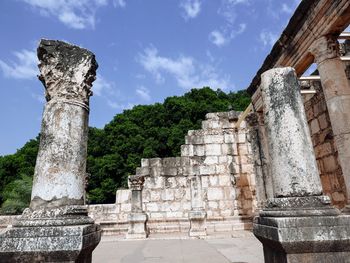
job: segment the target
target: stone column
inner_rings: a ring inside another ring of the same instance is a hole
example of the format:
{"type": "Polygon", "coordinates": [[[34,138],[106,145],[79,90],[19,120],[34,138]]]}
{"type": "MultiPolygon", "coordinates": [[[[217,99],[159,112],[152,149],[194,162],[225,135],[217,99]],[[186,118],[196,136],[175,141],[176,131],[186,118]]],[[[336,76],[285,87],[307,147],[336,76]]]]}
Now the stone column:
{"type": "Polygon", "coordinates": [[[143,212],[142,203],[142,190],[144,182],[144,176],[135,175],[129,177],[130,186],[131,190],[131,212],[128,216],[129,224],[128,232],[126,236],[127,239],[138,239],[147,237],[146,225],[147,217],[146,213],[143,212]]]}
{"type": "MultiPolygon", "coordinates": [[[[336,38],[332,36],[323,36],[313,43],[310,51],[314,56],[317,64],[323,90],[332,127],[335,142],[338,152],[338,157],[342,170],[347,192],[347,204],[350,205],[350,85],[345,70],[345,64],[340,60],[339,51],[339,44],[336,38]]],[[[348,207],[347,211],[350,211],[348,207]]]]}
{"type": "Polygon", "coordinates": [[[274,198],[269,200],[265,208],[254,220],[254,235],[263,243],[265,262],[274,263],[280,262],[293,263],[307,262],[311,263],[342,262],[347,262],[350,255],[350,216],[341,216],[339,210],[330,205],[330,199],[322,194],[322,189],[302,101],[299,90],[299,86],[295,72],[292,68],[276,68],[265,72],[261,77],[262,81],[261,86],[264,108],[265,120],[268,142],[268,150],[270,157],[271,173],[274,186],[274,198]]]}
{"type": "Polygon", "coordinates": [[[14,227],[0,237],[0,258],[6,262],[90,262],[92,250],[96,247],[100,240],[101,233],[99,228],[87,214],[87,210],[84,204],[84,196],[86,168],[89,98],[92,94],[91,89],[92,83],[95,79],[97,65],[94,54],[87,50],[61,41],[41,40],[38,49],[39,67],[41,74],[39,78],[45,87],[47,104],[45,106],[43,115],[39,150],[35,170],[30,208],[26,209],[19,220],[14,223],[14,227]]]}
{"type": "Polygon", "coordinates": [[[202,236],[206,236],[207,235],[206,230],[206,213],[203,206],[202,187],[201,180],[201,176],[197,175],[194,175],[189,178],[190,183],[191,199],[191,211],[189,212],[190,228],[189,232],[189,236],[194,237],[202,236]]]}
{"type": "Polygon", "coordinates": [[[246,121],[249,129],[249,135],[248,139],[251,145],[252,153],[254,161],[254,168],[256,184],[257,211],[260,211],[265,205],[267,197],[266,188],[266,184],[265,175],[266,169],[264,169],[264,155],[261,143],[262,143],[260,138],[259,129],[258,117],[256,113],[251,113],[246,117],[246,121]]]}

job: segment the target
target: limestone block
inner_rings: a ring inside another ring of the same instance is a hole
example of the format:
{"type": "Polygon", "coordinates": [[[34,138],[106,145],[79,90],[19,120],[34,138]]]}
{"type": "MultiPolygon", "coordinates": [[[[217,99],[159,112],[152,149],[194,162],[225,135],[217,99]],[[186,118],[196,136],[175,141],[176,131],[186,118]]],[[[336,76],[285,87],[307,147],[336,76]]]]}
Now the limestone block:
{"type": "Polygon", "coordinates": [[[233,133],[233,132],[232,130],[232,134],[224,134],[224,143],[235,143],[235,137],[233,133]]]}
{"type": "Polygon", "coordinates": [[[164,189],[164,191],[162,191],[161,197],[163,201],[173,201],[175,197],[174,194],[174,189],[164,189]]]}
{"type": "Polygon", "coordinates": [[[149,202],[151,203],[147,203],[145,207],[146,207],[146,211],[149,212],[158,212],[159,210],[159,208],[158,203],[154,202],[149,202]]]}
{"type": "Polygon", "coordinates": [[[119,204],[126,203],[130,202],[131,195],[131,191],[130,189],[127,189],[123,190],[117,190],[116,195],[116,203],[119,204]]]}
{"type": "Polygon", "coordinates": [[[153,212],[149,213],[150,218],[157,219],[158,219],[166,218],[166,213],[164,212],[153,212]]]}
{"type": "Polygon", "coordinates": [[[170,218],[183,218],[184,215],[182,211],[174,211],[176,212],[171,211],[167,211],[166,213],[166,217],[167,219],[170,218]]]}
{"type": "Polygon", "coordinates": [[[153,177],[157,177],[161,176],[162,173],[163,175],[163,167],[161,166],[152,166],[154,167],[150,167],[150,176],[153,177]]]}
{"type": "Polygon", "coordinates": [[[186,156],[182,156],[181,158],[180,156],[180,166],[182,167],[190,165],[190,157],[186,156]]]}
{"type": "Polygon", "coordinates": [[[194,145],[189,145],[185,144],[187,145],[181,145],[181,156],[192,156],[194,155],[193,146],[194,145]]]}
{"type": "MultiPolygon", "coordinates": [[[[151,189],[144,188],[141,193],[143,202],[149,202],[151,199],[151,194],[153,190],[151,189]]],[[[131,204],[133,201],[134,200],[131,200],[131,204]]]]}
{"type": "Polygon", "coordinates": [[[218,209],[219,205],[217,201],[209,201],[208,204],[208,208],[211,209],[218,209]]]}
{"type": "Polygon", "coordinates": [[[230,186],[227,186],[223,188],[224,194],[224,199],[227,200],[235,200],[236,198],[236,189],[230,186]]]}
{"type": "Polygon", "coordinates": [[[218,159],[218,163],[221,164],[228,164],[226,163],[230,162],[228,158],[228,156],[219,156],[218,159]]]}
{"type": "Polygon", "coordinates": [[[162,162],[161,158],[153,158],[149,159],[149,165],[153,167],[157,167],[162,166],[162,162]]]}
{"type": "Polygon", "coordinates": [[[179,188],[175,190],[175,200],[179,200],[180,201],[185,197],[185,193],[186,193],[185,189],[181,188],[179,188]]]}
{"type": "Polygon", "coordinates": [[[327,115],[328,114],[324,113],[318,117],[318,120],[319,124],[321,130],[322,128],[322,130],[327,128],[330,125],[327,119],[327,115]]]}
{"type": "Polygon", "coordinates": [[[199,168],[199,174],[202,175],[211,175],[216,173],[215,169],[215,165],[201,165],[199,168]]]}
{"type": "Polygon", "coordinates": [[[249,174],[254,173],[254,168],[252,164],[242,164],[241,167],[241,173],[245,173],[249,174]]]}
{"type": "Polygon", "coordinates": [[[162,175],[167,176],[175,176],[177,175],[177,171],[178,171],[176,167],[170,167],[164,166],[163,168],[162,175]]]}
{"type": "Polygon", "coordinates": [[[226,174],[218,176],[219,180],[219,185],[222,186],[231,186],[231,176],[229,174],[226,174]]]}
{"type": "Polygon", "coordinates": [[[221,149],[221,144],[207,144],[209,145],[205,145],[205,153],[207,156],[210,155],[220,155],[222,154],[221,149]]]}
{"type": "MultiPolygon", "coordinates": [[[[226,210],[221,210],[220,213],[222,217],[228,217],[233,216],[234,212],[233,213],[233,209],[224,209],[226,210]]],[[[232,228],[232,225],[231,226],[232,228]]]]}
{"type": "Polygon", "coordinates": [[[190,201],[191,199],[191,192],[189,188],[186,189],[185,197],[187,201],[190,201]]]}
{"type": "Polygon", "coordinates": [[[201,176],[202,189],[203,188],[207,188],[209,185],[209,176],[201,176]]]}
{"type": "Polygon", "coordinates": [[[215,175],[210,175],[212,176],[208,176],[209,180],[210,186],[218,186],[219,184],[219,176],[215,175]]]}
{"type": "Polygon", "coordinates": [[[328,155],[333,154],[333,151],[332,146],[330,142],[326,142],[326,143],[321,144],[317,146],[314,148],[315,152],[316,158],[321,158],[328,155]]]}
{"type": "Polygon", "coordinates": [[[131,203],[122,203],[120,206],[120,210],[123,212],[130,212],[131,210],[131,203]]]}
{"type": "Polygon", "coordinates": [[[238,155],[242,156],[243,155],[247,155],[249,154],[247,144],[238,144],[238,155]]]}
{"type": "Polygon", "coordinates": [[[245,143],[246,141],[246,133],[244,132],[239,132],[238,135],[238,143],[245,143]]]}
{"type": "Polygon", "coordinates": [[[177,188],[177,183],[178,179],[175,177],[167,177],[164,179],[165,187],[166,188],[177,188]]]}
{"type": "Polygon", "coordinates": [[[331,184],[329,178],[329,176],[327,175],[321,175],[321,181],[323,189],[324,192],[327,193],[331,190],[331,184]]]}
{"type": "Polygon", "coordinates": [[[145,200],[145,198],[143,198],[143,202],[147,201],[156,202],[160,201],[161,199],[161,192],[160,190],[156,190],[152,189],[150,192],[150,200],[145,200]]]}
{"type": "Polygon", "coordinates": [[[136,175],[141,176],[148,176],[150,174],[150,170],[149,167],[137,167],[136,170],[136,175]]]}
{"type": "Polygon", "coordinates": [[[311,134],[313,135],[319,132],[320,130],[319,123],[318,125],[318,121],[319,120],[315,119],[313,120],[312,120],[310,124],[311,134]]]}
{"type": "Polygon", "coordinates": [[[191,210],[191,203],[189,202],[184,202],[180,203],[182,204],[182,209],[183,211],[187,211],[191,210]]]}
{"type": "Polygon", "coordinates": [[[322,159],[324,170],[325,168],[325,172],[331,172],[335,171],[338,167],[338,164],[335,156],[331,155],[332,156],[328,156],[322,159]]]}
{"type": "Polygon", "coordinates": [[[188,183],[187,185],[188,180],[187,177],[177,177],[177,183],[179,187],[188,187],[188,183]]]}
{"type": "Polygon", "coordinates": [[[216,187],[209,187],[207,191],[207,197],[209,201],[222,200],[224,196],[222,188],[216,187]]]}
{"type": "Polygon", "coordinates": [[[327,110],[327,108],[326,104],[324,100],[323,100],[321,101],[320,101],[313,106],[313,108],[314,116],[316,117],[323,113],[327,110]]]}
{"type": "Polygon", "coordinates": [[[141,161],[141,167],[145,167],[149,166],[150,162],[149,159],[142,158],[141,161]]]}
{"type": "Polygon", "coordinates": [[[224,138],[223,135],[207,135],[205,136],[204,137],[204,143],[207,144],[219,143],[223,143],[224,142],[224,138]]]}
{"type": "Polygon", "coordinates": [[[216,156],[207,156],[204,161],[204,164],[210,165],[213,164],[217,164],[218,162],[218,157],[216,156]]]}
{"type": "Polygon", "coordinates": [[[169,157],[161,159],[162,161],[162,166],[167,167],[176,167],[180,165],[181,158],[179,157],[169,157]]]}
{"type": "Polygon", "coordinates": [[[193,147],[194,152],[194,156],[204,156],[205,154],[205,146],[203,145],[194,145],[194,149],[193,147]]]}
{"type": "Polygon", "coordinates": [[[215,168],[216,174],[228,174],[230,172],[228,166],[223,164],[219,165],[216,165],[215,168]]]}
{"type": "Polygon", "coordinates": [[[309,109],[305,111],[307,120],[309,123],[313,118],[314,120],[314,114],[312,108],[309,109]]]}
{"type": "Polygon", "coordinates": [[[332,200],[335,202],[344,202],[346,200],[344,195],[343,193],[335,192],[333,193],[332,194],[332,200]]]}
{"type": "Polygon", "coordinates": [[[206,120],[204,121],[202,121],[202,129],[216,129],[221,128],[220,121],[216,120],[209,120],[211,121],[206,120]]]}

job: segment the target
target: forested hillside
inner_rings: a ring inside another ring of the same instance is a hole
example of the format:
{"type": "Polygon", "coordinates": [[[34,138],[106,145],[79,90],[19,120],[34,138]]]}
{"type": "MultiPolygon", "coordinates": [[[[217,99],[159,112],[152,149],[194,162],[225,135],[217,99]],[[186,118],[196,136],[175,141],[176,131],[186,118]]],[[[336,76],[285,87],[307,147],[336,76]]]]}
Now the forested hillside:
{"type": "MultiPolygon", "coordinates": [[[[184,137],[189,129],[199,129],[206,113],[211,112],[234,110],[244,110],[250,101],[249,96],[243,91],[225,93],[219,90],[214,91],[207,87],[200,89],[194,89],[182,96],[167,97],[164,102],[151,105],[138,105],[115,116],[103,129],[89,128],[87,171],[89,175],[88,181],[87,198],[89,203],[113,203],[115,198],[115,191],[119,188],[127,187],[127,177],[135,172],[136,167],[140,166],[141,158],[176,156],[180,155],[180,145],[184,143],[184,137]]],[[[0,157],[0,201],[2,213],[19,213],[28,205],[30,199],[31,183],[39,142],[39,137],[28,142],[14,154],[0,157]]]]}

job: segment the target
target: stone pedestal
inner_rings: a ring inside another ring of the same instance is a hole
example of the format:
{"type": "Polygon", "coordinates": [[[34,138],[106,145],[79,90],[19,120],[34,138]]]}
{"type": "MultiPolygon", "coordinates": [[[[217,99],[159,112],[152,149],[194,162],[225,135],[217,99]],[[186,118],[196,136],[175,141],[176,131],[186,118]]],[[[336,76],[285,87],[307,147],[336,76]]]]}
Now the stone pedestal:
{"type": "Polygon", "coordinates": [[[190,225],[189,236],[192,237],[196,237],[205,236],[207,235],[206,228],[206,212],[203,210],[200,210],[196,211],[190,211],[189,214],[190,225]]]}
{"type": "Polygon", "coordinates": [[[44,110],[42,124],[39,150],[35,170],[30,208],[26,209],[18,220],[14,222],[13,226],[0,236],[0,262],[91,262],[91,253],[100,241],[101,233],[99,226],[88,216],[84,201],[85,178],[89,106],[89,98],[92,94],[91,89],[92,83],[95,79],[97,65],[94,55],[88,50],[59,41],[41,40],[38,50],[39,66],[41,73],[39,78],[45,86],[47,103],[44,110]]]}
{"type": "Polygon", "coordinates": [[[350,216],[340,216],[340,211],[331,205],[329,197],[322,195],[322,190],[307,124],[296,76],[293,68],[276,68],[262,74],[262,83],[261,87],[264,106],[265,122],[268,140],[268,150],[270,155],[272,180],[274,185],[274,198],[268,200],[266,206],[254,220],[254,234],[263,243],[265,262],[270,263],[300,263],[350,262],[348,258],[350,249],[350,238],[349,234],[350,216]]]}
{"type": "Polygon", "coordinates": [[[191,199],[191,210],[189,213],[190,228],[189,232],[189,236],[194,237],[205,236],[207,235],[206,228],[206,213],[203,206],[202,190],[201,177],[198,175],[188,178],[190,179],[191,199]]]}
{"type": "Polygon", "coordinates": [[[128,230],[126,237],[128,239],[139,239],[146,238],[147,236],[146,224],[147,220],[147,214],[143,212],[142,203],[142,190],[144,182],[144,176],[129,176],[129,180],[131,191],[131,212],[128,216],[129,225],[128,230]]]}

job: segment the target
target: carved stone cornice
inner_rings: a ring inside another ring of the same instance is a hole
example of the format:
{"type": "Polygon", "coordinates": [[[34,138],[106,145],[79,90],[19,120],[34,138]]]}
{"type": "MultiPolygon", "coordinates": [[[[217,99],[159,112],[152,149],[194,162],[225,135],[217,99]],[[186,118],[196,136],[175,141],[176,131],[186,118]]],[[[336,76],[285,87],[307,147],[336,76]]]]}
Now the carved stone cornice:
{"type": "Polygon", "coordinates": [[[145,179],[144,176],[134,175],[129,177],[129,186],[131,190],[141,191],[143,187],[145,179]]]}
{"type": "Polygon", "coordinates": [[[340,56],[339,48],[339,44],[336,37],[330,35],[328,36],[323,36],[316,40],[311,46],[309,50],[309,51],[314,57],[315,63],[319,64],[326,60],[338,57],[340,56]]]}
{"type": "Polygon", "coordinates": [[[91,87],[93,82],[96,78],[96,70],[98,66],[93,53],[83,48],[60,41],[42,39],[37,50],[37,54],[40,62],[38,66],[40,70],[39,80],[43,83],[46,91],[46,100],[49,101],[53,99],[58,101],[69,102],[82,106],[88,107],[89,103],[89,98],[92,94],[91,87]]]}

